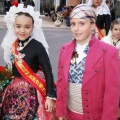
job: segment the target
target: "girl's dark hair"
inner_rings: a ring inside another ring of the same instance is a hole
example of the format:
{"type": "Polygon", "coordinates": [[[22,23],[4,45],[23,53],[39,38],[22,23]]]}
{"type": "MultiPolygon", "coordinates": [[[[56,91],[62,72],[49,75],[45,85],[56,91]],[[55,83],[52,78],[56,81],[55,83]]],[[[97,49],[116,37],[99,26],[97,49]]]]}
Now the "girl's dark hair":
{"type": "Polygon", "coordinates": [[[23,15],[31,18],[34,25],[34,21],[33,17],[28,13],[20,12],[16,14],[19,15],[17,16],[23,15]]]}
{"type": "Polygon", "coordinates": [[[118,18],[114,20],[111,24],[111,31],[113,29],[114,25],[118,24],[116,25],[120,24],[120,18],[118,18]]]}

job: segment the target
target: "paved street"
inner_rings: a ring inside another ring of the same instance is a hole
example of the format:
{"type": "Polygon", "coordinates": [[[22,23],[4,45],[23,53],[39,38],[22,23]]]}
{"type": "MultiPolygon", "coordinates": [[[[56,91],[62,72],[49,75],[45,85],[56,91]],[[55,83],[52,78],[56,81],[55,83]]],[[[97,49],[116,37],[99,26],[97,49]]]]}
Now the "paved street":
{"type": "MultiPolygon", "coordinates": [[[[70,40],[72,36],[72,35],[69,29],[61,28],[62,29],[58,28],[43,28],[44,33],[49,46],[49,55],[53,70],[54,78],[56,82],[57,78],[57,67],[59,52],[61,45],[69,41],[70,41],[70,40]]],[[[0,44],[1,44],[3,38],[5,34],[7,29],[5,28],[1,28],[0,31],[0,44]]],[[[5,64],[3,60],[3,51],[0,45],[0,64],[1,65],[5,65],[5,64]]]]}

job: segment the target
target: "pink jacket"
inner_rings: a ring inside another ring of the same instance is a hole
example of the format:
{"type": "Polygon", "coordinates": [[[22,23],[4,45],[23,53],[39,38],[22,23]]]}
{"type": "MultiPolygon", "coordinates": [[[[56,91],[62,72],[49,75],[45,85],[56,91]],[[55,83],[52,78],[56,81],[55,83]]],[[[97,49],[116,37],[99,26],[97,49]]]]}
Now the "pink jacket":
{"type": "MultiPolygon", "coordinates": [[[[120,80],[120,71],[118,54],[118,50],[114,47],[100,41],[93,37],[91,41],[90,42],[90,46],[86,60],[85,66],[85,70],[83,78],[82,87],[82,96],[83,110],[84,120],[89,120],[87,119],[94,120],[117,120],[118,112],[119,94],[120,88],[119,84],[120,80]]],[[[66,117],[67,115],[67,111],[68,91],[68,74],[70,63],[71,58],[75,45],[76,41],[74,39],[73,41],[66,44],[61,47],[60,55],[59,59],[58,70],[57,92],[56,110],[56,114],[57,116],[66,117]]]]}

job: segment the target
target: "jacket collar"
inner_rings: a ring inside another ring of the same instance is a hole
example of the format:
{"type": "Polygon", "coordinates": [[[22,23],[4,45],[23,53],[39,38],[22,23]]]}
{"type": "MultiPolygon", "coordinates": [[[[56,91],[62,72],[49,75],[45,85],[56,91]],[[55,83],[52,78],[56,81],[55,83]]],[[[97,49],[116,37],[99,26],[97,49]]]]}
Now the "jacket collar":
{"type": "Polygon", "coordinates": [[[94,36],[90,42],[90,46],[87,57],[86,58],[85,67],[85,71],[83,77],[83,81],[82,86],[84,86],[87,82],[89,80],[96,74],[97,74],[98,71],[99,73],[99,67],[101,66],[101,62],[99,62],[100,59],[103,54],[104,54],[105,50],[99,49],[101,47],[98,45],[101,45],[97,42],[99,42],[94,36]]]}
{"type": "MultiPolygon", "coordinates": [[[[99,68],[97,69],[94,67],[96,63],[99,64],[100,64],[98,61],[103,54],[104,52],[100,49],[99,48],[98,42],[97,42],[98,40],[93,36],[89,43],[90,45],[90,47],[86,58],[85,67],[85,72],[83,76],[83,81],[82,85],[84,86],[90,78],[92,78],[97,72],[98,70],[99,72],[99,68]]],[[[66,59],[65,60],[64,66],[63,73],[66,78],[64,79],[68,80],[68,74],[69,70],[70,62],[72,56],[72,52],[73,53],[76,42],[76,40],[73,40],[71,43],[65,46],[64,47],[65,52],[64,50],[64,56],[62,56],[66,59]]],[[[66,82],[68,82],[67,80],[66,82]]]]}

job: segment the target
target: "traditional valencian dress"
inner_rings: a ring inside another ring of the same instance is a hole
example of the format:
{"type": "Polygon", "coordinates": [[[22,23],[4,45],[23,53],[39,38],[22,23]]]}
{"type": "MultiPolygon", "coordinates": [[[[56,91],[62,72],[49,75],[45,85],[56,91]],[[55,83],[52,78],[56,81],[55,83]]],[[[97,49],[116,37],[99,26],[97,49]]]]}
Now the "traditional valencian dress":
{"type": "Polygon", "coordinates": [[[18,47],[16,46],[23,44],[21,40],[16,40],[13,45],[12,50],[11,60],[13,64],[12,68],[14,77],[10,84],[7,87],[3,95],[2,110],[2,117],[4,117],[0,119],[7,120],[51,120],[52,118],[52,114],[45,111],[44,105],[46,97],[56,98],[56,96],[53,78],[52,70],[48,56],[45,49],[42,44],[34,39],[30,39],[25,41],[28,42],[26,46],[24,46],[21,50],[16,48],[18,47]],[[42,80],[43,79],[44,79],[43,73],[44,73],[46,81],[42,80]],[[39,71],[40,67],[42,68],[43,72],[39,71]]]}
{"type": "MultiPolygon", "coordinates": [[[[85,64],[86,58],[89,48],[89,44],[88,43],[84,45],[81,45],[77,44],[75,48],[75,50],[78,54],[78,55],[75,59],[75,56],[73,52],[73,57],[72,57],[70,66],[69,71],[69,86],[68,101],[68,107],[70,118],[73,116],[79,115],[80,118],[80,115],[82,119],[83,115],[82,100],[81,90],[82,88],[82,80],[85,68],[85,64]]],[[[69,120],[69,115],[68,118],[69,120]]]]}

